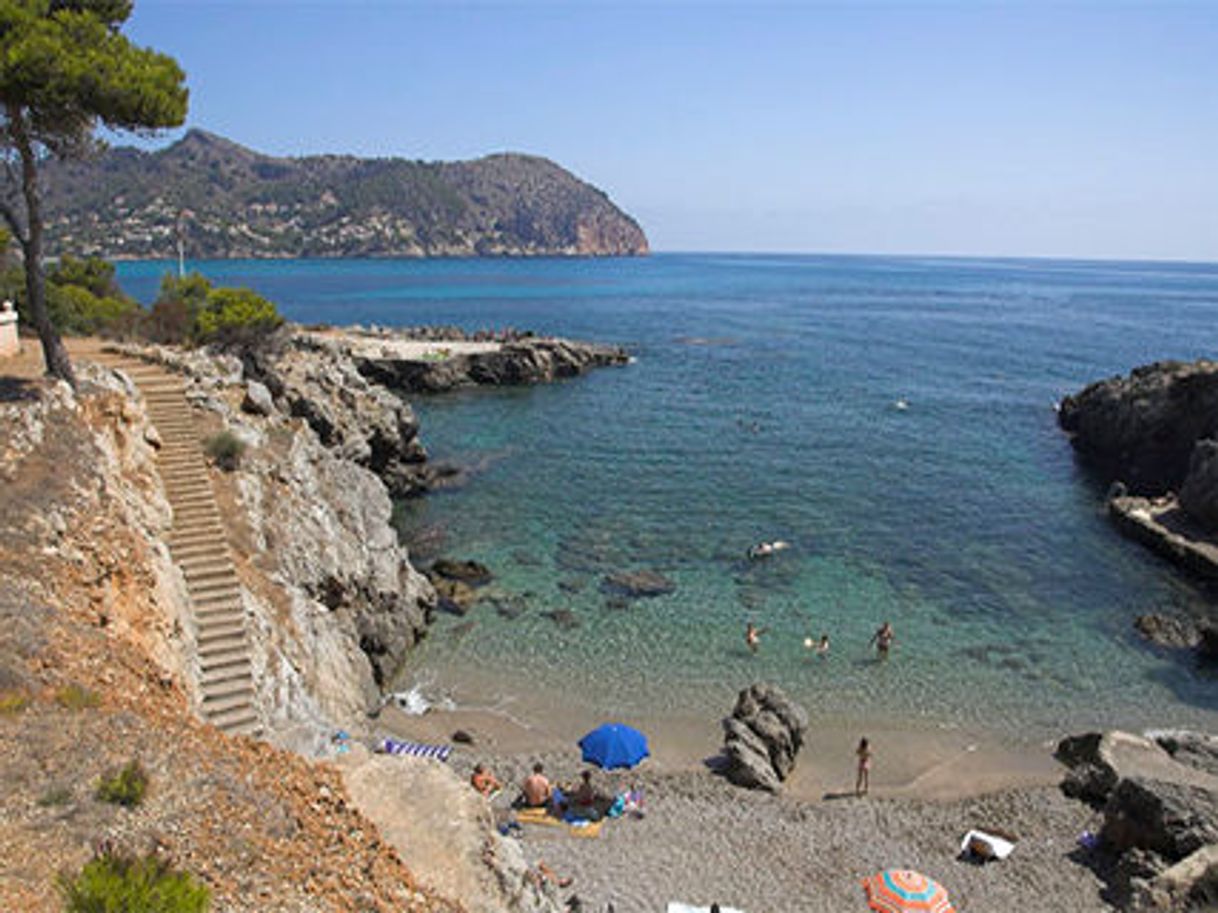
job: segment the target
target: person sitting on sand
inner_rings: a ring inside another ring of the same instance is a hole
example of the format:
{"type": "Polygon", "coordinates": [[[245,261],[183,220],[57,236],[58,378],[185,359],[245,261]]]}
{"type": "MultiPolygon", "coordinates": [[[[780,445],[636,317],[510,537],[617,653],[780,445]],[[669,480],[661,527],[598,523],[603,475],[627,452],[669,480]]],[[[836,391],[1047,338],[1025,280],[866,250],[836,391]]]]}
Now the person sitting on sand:
{"type": "Polygon", "coordinates": [[[481,794],[488,797],[502,788],[502,784],[481,762],[475,765],[470,779],[471,785],[481,794]]]}
{"type": "Polygon", "coordinates": [[[886,620],[881,626],[873,635],[869,643],[874,643],[877,650],[877,654],[880,659],[887,659],[891,647],[895,639],[895,632],[890,622],[886,620]]]}
{"type": "Polygon", "coordinates": [[[856,796],[861,796],[867,793],[869,786],[869,774],[872,758],[872,754],[867,737],[862,737],[856,750],[857,759],[856,790],[856,796]]]}
{"type": "Polygon", "coordinates": [[[548,779],[544,776],[542,763],[538,762],[534,765],[532,774],[523,781],[521,788],[525,806],[530,807],[544,807],[548,805],[552,797],[553,789],[548,779]]]}
{"type": "Polygon", "coordinates": [[[581,774],[581,782],[569,797],[570,805],[575,808],[586,809],[593,808],[599,800],[599,795],[593,785],[591,779],[592,775],[590,770],[584,770],[581,774]]]}
{"type": "Polygon", "coordinates": [[[758,649],[760,636],[769,628],[758,628],[751,622],[747,622],[745,637],[746,644],[751,652],[755,654],[758,649]]]}

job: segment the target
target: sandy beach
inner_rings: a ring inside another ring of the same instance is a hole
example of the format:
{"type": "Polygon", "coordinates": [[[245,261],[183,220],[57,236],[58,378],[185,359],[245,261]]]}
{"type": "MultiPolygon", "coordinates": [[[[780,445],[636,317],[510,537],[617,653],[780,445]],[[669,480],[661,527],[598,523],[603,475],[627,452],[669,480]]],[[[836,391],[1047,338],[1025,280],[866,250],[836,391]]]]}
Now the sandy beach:
{"type": "MultiPolygon", "coordinates": [[[[1078,834],[1097,826],[1097,815],[1086,806],[1062,796],[1056,785],[1061,773],[1047,746],[1012,746],[966,734],[875,729],[868,732],[877,753],[872,792],[861,800],[852,794],[854,732],[844,727],[814,726],[784,794],[777,796],[737,788],[713,773],[705,762],[718,751],[718,723],[639,721],[651,734],[652,757],[635,771],[594,772],[594,783],[606,793],[641,787],[645,795],[645,816],[608,821],[596,839],[575,838],[560,828],[525,825],[520,839],[528,860],[543,861],[573,882],[563,896],[577,896],[586,910],[661,911],[671,899],[708,906],[712,901],[750,911],[844,911],[866,909],[858,881],[881,868],[908,866],[936,878],[950,889],[958,910],[979,913],[1028,909],[1094,911],[1113,909],[1101,898],[1102,881],[1079,859],[1078,834]],[[979,866],[957,859],[961,837],[969,829],[988,826],[1012,832],[1021,839],[1008,861],[979,866]]],[[[508,787],[491,803],[504,821],[518,784],[537,760],[556,783],[572,783],[583,768],[576,745],[580,725],[556,712],[543,724],[524,724],[487,712],[439,711],[411,717],[389,708],[381,718],[382,730],[426,741],[447,742],[459,728],[474,736],[474,745],[459,745],[448,763],[465,779],[476,762],[486,762],[508,787]]]]}

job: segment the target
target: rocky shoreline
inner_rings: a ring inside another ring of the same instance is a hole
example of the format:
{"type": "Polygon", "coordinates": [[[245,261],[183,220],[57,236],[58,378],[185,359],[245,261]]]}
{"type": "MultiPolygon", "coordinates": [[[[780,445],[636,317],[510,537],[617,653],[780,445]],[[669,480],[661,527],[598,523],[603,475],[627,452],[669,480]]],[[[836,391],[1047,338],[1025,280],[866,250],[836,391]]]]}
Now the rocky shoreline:
{"type": "Polygon", "coordinates": [[[243,455],[235,468],[212,476],[231,523],[230,544],[236,555],[256,656],[262,713],[270,725],[307,742],[332,729],[350,727],[380,706],[380,691],[398,674],[412,646],[425,636],[438,597],[430,581],[413,566],[392,525],[392,497],[414,497],[447,480],[452,471],[429,464],[414,411],[401,394],[419,390],[409,378],[437,375],[424,386],[432,392],[471,384],[496,385],[545,382],[579,374],[595,366],[627,362],[623,349],[515,333],[478,339],[451,328],[426,328],[403,331],[288,327],[260,346],[233,353],[130,345],[116,346],[123,354],[154,362],[182,376],[203,427],[230,432],[240,443],[243,455]],[[477,351],[452,355],[451,350],[473,345],[477,351]]]}
{"type": "Polygon", "coordinates": [[[1126,377],[1115,377],[1094,383],[1061,401],[1057,419],[1081,459],[1109,485],[1109,513],[1120,530],[1190,572],[1209,580],[1218,580],[1218,363],[1205,360],[1189,363],[1166,360],[1137,368],[1126,377]]]}

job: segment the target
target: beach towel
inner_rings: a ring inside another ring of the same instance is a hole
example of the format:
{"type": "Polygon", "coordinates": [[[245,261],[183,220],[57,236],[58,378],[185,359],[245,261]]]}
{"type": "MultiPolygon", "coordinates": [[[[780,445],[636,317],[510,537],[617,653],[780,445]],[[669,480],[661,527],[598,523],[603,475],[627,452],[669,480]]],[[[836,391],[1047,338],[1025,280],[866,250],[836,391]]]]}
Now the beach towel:
{"type": "Polygon", "coordinates": [[[446,761],[452,751],[452,747],[447,745],[434,745],[405,741],[400,741],[385,737],[378,749],[384,753],[396,755],[405,755],[432,758],[441,761],[446,761]]]}
{"type": "MultiPolygon", "coordinates": [[[[711,908],[708,906],[697,906],[676,902],[669,902],[667,905],[666,913],[709,913],[711,908]]],[[[743,913],[738,909],[720,905],[719,909],[721,913],[743,913]]]]}
{"type": "Polygon", "coordinates": [[[600,830],[603,825],[603,820],[595,821],[584,819],[565,820],[551,815],[547,808],[537,807],[528,807],[517,810],[515,819],[521,824],[532,824],[565,827],[572,836],[590,838],[599,836],[600,830]]]}
{"type": "Polygon", "coordinates": [[[961,853],[974,855],[984,859],[992,858],[999,860],[1005,860],[1014,849],[1014,843],[996,835],[978,830],[970,830],[963,838],[961,846],[961,853]]]}

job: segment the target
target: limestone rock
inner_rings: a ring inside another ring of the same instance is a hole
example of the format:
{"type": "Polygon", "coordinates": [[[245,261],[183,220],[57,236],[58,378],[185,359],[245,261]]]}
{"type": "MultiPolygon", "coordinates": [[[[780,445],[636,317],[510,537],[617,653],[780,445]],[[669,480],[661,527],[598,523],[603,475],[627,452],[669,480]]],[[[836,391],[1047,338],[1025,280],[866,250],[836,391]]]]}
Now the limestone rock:
{"type": "Polygon", "coordinates": [[[741,691],[731,715],[723,720],[725,738],[723,753],[726,762],[724,774],[732,782],[742,786],[777,792],[792,770],[807,726],[806,712],[792,701],[776,686],[759,682],[741,691]]]}
{"type": "Polygon", "coordinates": [[[1119,782],[1110,795],[1104,809],[1105,818],[1100,837],[1105,846],[1119,853],[1135,847],[1156,853],[1173,862],[1179,861],[1207,844],[1218,843],[1218,795],[1206,788],[1139,777],[1126,777],[1119,782]]]}
{"type": "Polygon", "coordinates": [[[1218,530],[1218,440],[1208,438],[1197,441],[1192,451],[1187,475],[1179,491],[1179,504],[1187,514],[1207,529],[1218,530]]]}
{"type": "Polygon", "coordinates": [[[1209,734],[1185,730],[1168,730],[1148,734],[1177,761],[1218,777],[1218,737],[1209,734]]]}
{"type": "Polygon", "coordinates": [[[1117,377],[1091,384],[1082,391],[1061,401],[1058,421],[1081,456],[1111,477],[1121,479],[1134,494],[1157,495],[1179,488],[1189,474],[1190,460],[1196,441],[1218,435],[1218,363],[1203,360],[1192,363],[1164,361],[1135,369],[1128,377],[1117,377]]]}
{"type": "Polygon", "coordinates": [[[430,570],[434,574],[452,580],[461,581],[474,586],[489,583],[493,578],[492,572],[484,565],[474,560],[460,560],[441,558],[432,563],[430,570]]]}
{"type": "Polygon", "coordinates": [[[274,403],[270,392],[264,384],[250,380],[246,386],[246,393],[242,403],[242,410],[252,414],[262,416],[269,416],[274,409],[274,403]]]}
{"type": "Polygon", "coordinates": [[[1152,613],[1139,616],[1134,620],[1134,626],[1138,633],[1151,642],[1161,646],[1180,649],[1191,648],[1196,646],[1200,636],[1196,625],[1186,618],[1152,613]]]}
{"type": "Polygon", "coordinates": [[[1157,911],[1164,913],[1218,909],[1218,844],[1211,844],[1199,849],[1171,867],[1156,873],[1153,877],[1133,886],[1129,909],[1138,913],[1157,911]]]}

